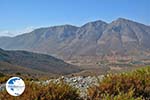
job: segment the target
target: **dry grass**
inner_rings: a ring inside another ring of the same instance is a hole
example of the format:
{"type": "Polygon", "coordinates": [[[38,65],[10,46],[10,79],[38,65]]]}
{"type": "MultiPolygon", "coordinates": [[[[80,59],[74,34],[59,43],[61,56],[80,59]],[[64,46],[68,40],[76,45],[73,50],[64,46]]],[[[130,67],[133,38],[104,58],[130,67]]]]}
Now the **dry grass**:
{"type": "Polygon", "coordinates": [[[31,82],[27,82],[26,80],[25,85],[26,83],[26,88],[24,92],[21,96],[17,97],[10,96],[6,91],[6,90],[2,92],[0,92],[0,100],[81,100],[81,98],[79,96],[78,90],[62,82],[57,84],[51,83],[50,83],[47,85],[43,85],[31,82]]]}
{"type": "Polygon", "coordinates": [[[147,98],[150,98],[150,67],[145,67],[132,72],[117,74],[110,74],[106,76],[105,76],[104,80],[100,83],[99,82],[99,86],[94,86],[90,88],[89,88],[88,92],[89,98],[91,100],[99,100],[100,98],[105,100],[121,100],[123,99],[115,99],[118,98],[128,98],[123,100],[132,100],[141,98],[141,97],[146,100],[150,100],[147,98]],[[109,99],[106,99],[107,98],[109,99]]]}

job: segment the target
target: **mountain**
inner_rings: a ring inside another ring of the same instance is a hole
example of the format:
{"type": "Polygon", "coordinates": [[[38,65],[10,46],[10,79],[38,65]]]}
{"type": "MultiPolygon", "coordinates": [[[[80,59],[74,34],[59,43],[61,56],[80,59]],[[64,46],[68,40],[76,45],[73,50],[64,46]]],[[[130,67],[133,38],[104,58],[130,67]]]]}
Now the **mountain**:
{"type": "Polygon", "coordinates": [[[81,70],[76,66],[74,66],[64,62],[64,61],[48,55],[40,54],[24,51],[7,51],[0,49],[0,72],[22,72],[24,71],[28,73],[33,72],[39,74],[37,73],[43,74],[41,73],[62,74],[67,74],[77,72],[81,70]]]}
{"type": "Polygon", "coordinates": [[[68,57],[77,56],[83,56],[81,55],[85,56],[83,55],[87,56],[87,55],[91,56],[95,56],[96,54],[96,49],[100,47],[97,46],[97,40],[101,37],[102,33],[106,27],[107,25],[108,24],[104,22],[99,20],[100,21],[90,22],[80,27],[76,32],[76,36],[67,46],[60,50],[62,51],[58,54],[60,55],[64,55],[62,56],[65,57],[68,55],[68,57]]]}
{"type": "Polygon", "coordinates": [[[59,58],[68,59],[75,57],[86,56],[98,56],[115,54],[124,55],[138,55],[142,54],[142,55],[150,52],[150,46],[149,42],[150,36],[150,26],[149,26],[123,18],[118,18],[117,20],[110,22],[112,23],[107,23],[99,20],[97,21],[87,23],[84,25],[80,27],[78,27],[70,25],[66,25],[56,26],[44,28],[40,28],[28,33],[14,37],[1,37],[0,40],[0,47],[5,49],[14,50],[24,50],[41,53],[49,54],[59,58]]]}
{"type": "Polygon", "coordinates": [[[150,50],[150,44],[148,43],[150,38],[150,27],[142,24],[125,19],[121,18],[118,19],[109,24],[105,30],[105,32],[104,30],[100,39],[99,37],[98,43],[100,47],[101,47],[99,52],[104,53],[109,53],[113,51],[119,53],[125,53],[129,54],[129,53],[137,51],[138,52],[150,50]]]}
{"type": "Polygon", "coordinates": [[[24,50],[35,51],[48,54],[52,54],[52,55],[56,53],[56,51],[58,51],[71,41],[75,36],[75,33],[78,28],[78,27],[73,26],[69,25],[63,25],[61,26],[56,26],[48,28],[43,28],[37,29],[29,33],[21,35],[11,38],[7,37],[3,38],[0,38],[0,46],[5,49],[20,50],[24,50]]]}

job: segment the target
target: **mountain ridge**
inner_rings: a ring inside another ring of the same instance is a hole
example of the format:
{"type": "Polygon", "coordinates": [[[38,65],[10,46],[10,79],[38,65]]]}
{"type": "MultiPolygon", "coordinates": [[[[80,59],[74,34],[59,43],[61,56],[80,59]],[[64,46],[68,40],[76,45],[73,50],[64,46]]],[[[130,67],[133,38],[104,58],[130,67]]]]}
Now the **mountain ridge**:
{"type": "Polygon", "coordinates": [[[29,33],[10,38],[9,37],[5,38],[0,38],[0,47],[4,49],[13,50],[25,50],[40,53],[49,54],[59,58],[71,58],[74,56],[96,56],[109,55],[113,52],[116,52],[117,54],[126,55],[131,55],[133,51],[137,51],[137,54],[140,54],[146,51],[150,52],[150,44],[148,43],[150,36],[150,26],[146,25],[133,21],[123,18],[119,18],[109,23],[107,23],[103,21],[99,20],[91,22],[89,22],[79,27],[78,27],[71,25],[63,25],[55,26],[44,28],[39,28],[29,33]]]}

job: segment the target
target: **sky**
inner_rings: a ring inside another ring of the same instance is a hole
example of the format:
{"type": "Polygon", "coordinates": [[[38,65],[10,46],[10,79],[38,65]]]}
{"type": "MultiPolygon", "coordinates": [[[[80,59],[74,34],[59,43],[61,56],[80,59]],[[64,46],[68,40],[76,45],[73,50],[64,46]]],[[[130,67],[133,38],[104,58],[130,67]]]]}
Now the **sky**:
{"type": "Polygon", "coordinates": [[[148,25],[150,25],[150,0],[0,0],[0,36],[13,36],[24,33],[29,32],[36,28],[42,27],[46,27],[58,25],[69,24],[73,25],[80,26],[88,22],[98,20],[102,20],[109,23],[114,20],[121,17],[124,18],[132,20],[148,25]]]}

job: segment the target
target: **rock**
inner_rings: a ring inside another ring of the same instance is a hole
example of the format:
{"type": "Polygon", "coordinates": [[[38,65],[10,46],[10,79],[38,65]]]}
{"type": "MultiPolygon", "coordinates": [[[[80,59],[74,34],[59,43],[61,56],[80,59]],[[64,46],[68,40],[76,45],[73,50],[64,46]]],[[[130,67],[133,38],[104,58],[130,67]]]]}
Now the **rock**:
{"type": "Polygon", "coordinates": [[[3,91],[5,88],[5,84],[0,84],[0,91],[3,91]]]}
{"type": "Polygon", "coordinates": [[[97,76],[91,76],[85,77],[81,76],[77,76],[69,78],[64,76],[60,77],[60,78],[48,80],[42,83],[47,84],[51,82],[58,83],[62,81],[74,87],[79,89],[80,93],[80,96],[84,98],[88,97],[87,96],[87,90],[90,86],[97,85],[98,85],[99,81],[101,81],[103,79],[104,75],[100,75],[100,76],[95,77],[97,76]]]}

